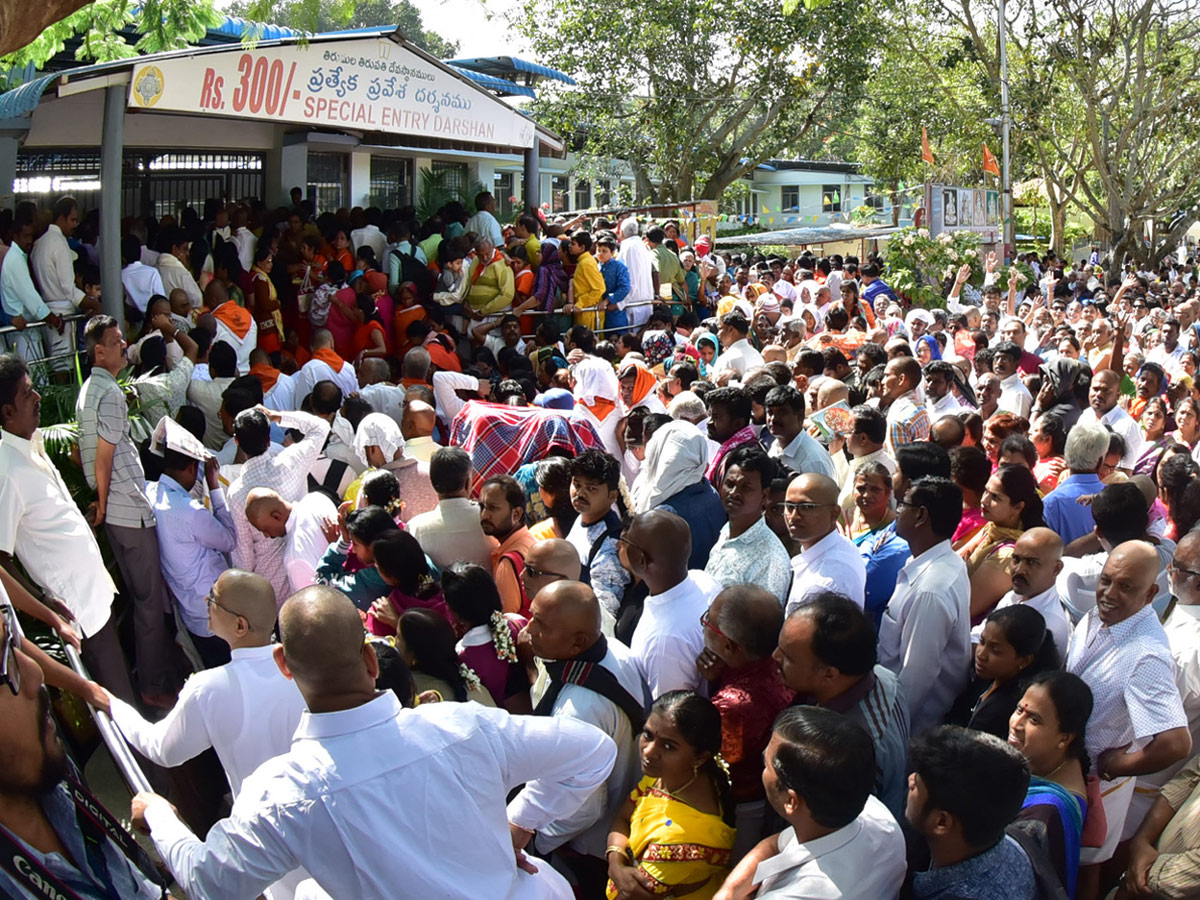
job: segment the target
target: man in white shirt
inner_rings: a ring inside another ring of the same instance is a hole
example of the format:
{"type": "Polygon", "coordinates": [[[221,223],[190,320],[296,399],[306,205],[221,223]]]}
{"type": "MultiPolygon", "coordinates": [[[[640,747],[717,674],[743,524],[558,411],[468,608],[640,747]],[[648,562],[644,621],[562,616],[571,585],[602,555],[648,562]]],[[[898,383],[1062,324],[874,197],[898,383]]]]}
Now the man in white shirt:
{"type": "Polygon", "coordinates": [[[275,491],[268,488],[255,488],[249,492],[245,505],[245,516],[250,525],[269,538],[281,538],[285,539],[284,564],[290,588],[293,593],[315,583],[317,566],[335,538],[328,534],[336,529],[338,518],[337,508],[325,493],[316,490],[293,502],[286,501],[275,491]]]}
{"type": "Polygon", "coordinates": [[[381,231],[382,214],[379,209],[373,207],[366,210],[361,221],[366,221],[363,225],[352,230],[349,236],[355,250],[364,246],[370,246],[374,252],[377,261],[385,260],[387,241],[386,235],[381,231]]]}
{"type": "Polygon", "coordinates": [[[495,540],[484,534],[481,525],[478,505],[469,498],[473,467],[470,456],[459,447],[440,448],[433,454],[429,467],[430,482],[438,496],[438,508],[413,517],[407,523],[407,528],[436,566],[444,568],[456,561],[463,560],[477,564],[492,571],[491,552],[496,545],[495,540]]]}
{"type": "Polygon", "coordinates": [[[738,311],[734,310],[721,317],[718,336],[722,349],[717,359],[713,377],[718,378],[721,373],[730,369],[737,380],[741,380],[746,371],[763,366],[763,357],[747,340],[750,327],[750,321],[738,311]]]}
{"type": "Polygon", "coordinates": [[[503,231],[495,215],[495,197],[487,191],[477,194],[474,200],[476,211],[475,215],[469,219],[464,228],[465,232],[488,237],[496,247],[504,247],[503,231]]]}
{"type": "Polygon", "coordinates": [[[1143,449],[1144,436],[1137,422],[1118,405],[1120,394],[1120,375],[1108,368],[1097,372],[1092,379],[1089,394],[1089,407],[1081,413],[1077,424],[1096,424],[1107,425],[1125,440],[1125,453],[1118,467],[1130,475],[1143,449]]]}
{"type": "Polygon", "coordinates": [[[875,761],[871,738],[860,725],[834,711],[815,706],[792,706],[777,717],[764,757],[763,782],[771,805],[788,826],[780,833],[764,839],[736,866],[722,888],[730,896],[745,896],[741,891],[757,889],[756,900],[808,900],[827,897],[854,897],[860,900],[893,900],[907,870],[904,836],[897,821],[879,799],[873,796],[875,761]]]}
{"type": "Polygon", "coordinates": [[[181,228],[173,227],[164,230],[161,239],[161,244],[165,249],[158,257],[157,267],[165,293],[169,296],[171,291],[179,288],[185,292],[193,309],[199,308],[203,303],[202,293],[189,268],[190,262],[189,252],[191,243],[186,234],[181,228]]]}
{"type": "MultiPolygon", "coordinates": [[[[55,203],[52,222],[45,233],[35,242],[30,257],[30,268],[48,308],[60,317],[82,310],[87,313],[100,312],[99,301],[86,298],[82,290],[76,286],[74,264],[76,255],[67,242],[79,224],[79,208],[73,197],[64,196],[55,203]]],[[[53,328],[46,329],[46,352],[50,357],[73,352],[76,347],[74,325],[67,325],[60,330],[53,328]]],[[[57,372],[71,367],[70,359],[58,359],[52,364],[57,372]]]]}
{"type": "Polygon", "coordinates": [[[432,437],[437,424],[436,413],[433,407],[421,400],[411,399],[404,404],[400,426],[405,442],[405,455],[427,464],[431,461],[433,455],[440,447],[432,437]]]}
{"type": "MultiPolygon", "coordinates": [[[[1200,753],[1200,532],[1192,531],[1181,538],[1168,571],[1174,601],[1168,609],[1163,625],[1174,664],[1175,677],[1192,741],[1192,754],[1200,753]]],[[[1129,838],[1146,817],[1164,785],[1177,775],[1186,763],[1186,758],[1156,773],[1139,776],[1128,814],[1122,840],[1129,838]]]]}
{"type": "Polygon", "coordinates": [[[245,206],[238,206],[234,213],[234,230],[230,241],[236,248],[240,265],[245,272],[249,272],[253,265],[254,253],[258,243],[258,239],[248,227],[249,212],[245,206]]]}
{"type": "MultiPolygon", "coordinates": [[[[156,764],[169,768],[177,767],[213,747],[228,779],[233,799],[237,799],[243,783],[261,764],[288,751],[306,705],[294,682],[283,675],[275,663],[272,637],[277,614],[274,593],[269,583],[259,575],[230,569],[217,578],[208,596],[208,622],[212,633],[228,644],[232,656],[230,663],[196,673],[186,681],[174,708],[161,720],[149,723],[133,706],[110,696],[108,712],[132,747],[156,764]]],[[[284,900],[293,896],[296,884],[308,876],[299,868],[266,891],[270,900],[284,900]]]]}
{"type": "Polygon", "coordinates": [[[344,397],[359,390],[359,382],[353,365],[335,353],[333,334],[325,329],[316,329],[313,334],[311,341],[313,356],[295,375],[294,403],[299,407],[318,382],[331,380],[341,388],[344,397]]]}
{"type": "Polygon", "coordinates": [[[841,514],[838,485],[832,479],[820,474],[805,474],[792,479],[788,486],[784,506],[784,516],[791,538],[799,543],[801,550],[792,560],[793,577],[786,609],[787,615],[806,603],[809,597],[824,590],[834,590],[847,596],[862,608],[865,603],[866,569],[859,549],[837,530],[841,514]]]}
{"type": "Polygon", "coordinates": [[[970,630],[970,585],[965,563],[954,551],[949,542],[962,517],[962,492],[952,481],[942,478],[922,478],[912,485],[900,500],[895,533],[909,543],[913,556],[900,571],[894,593],[884,613],[879,632],[879,662],[898,674],[910,707],[911,731],[915,735],[941,722],[966,683],[971,657],[970,630]]]}
{"type": "Polygon", "coordinates": [[[619,225],[620,242],[619,259],[625,264],[630,276],[630,292],[625,302],[625,307],[631,329],[639,327],[647,322],[652,310],[652,304],[655,299],[653,284],[653,261],[651,255],[639,233],[639,228],[636,216],[631,215],[621,221],[619,225]]]}
{"type": "Polygon", "coordinates": [[[953,364],[942,360],[934,360],[927,364],[923,371],[927,413],[931,425],[944,416],[957,414],[963,408],[951,390],[954,382],[953,364]]]}
{"type": "Polygon", "coordinates": [[[1021,348],[1016,343],[1009,341],[1002,341],[994,347],[993,372],[1000,380],[1001,391],[997,409],[1002,412],[1008,412],[1026,419],[1030,417],[1033,401],[1032,395],[1022,382],[1018,368],[1022,353],[1021,348]]]}
{"type": "MultiPolygon", "coordinates": [[[[637,744],[650,700],[631,651],[617,640],[602,635],[600,604],[591,588],[576,581],[559,580],[542,588],[533,598],[529,623],[525,631],[534,655],[545,663],[548,679],[546,690],[536,700],[534,715],[570,717],[594,725],[614,740],[618,758],[607,781],[570,817],[541,828],[536,837],[536,850],[546,855],[564,844],[588,859],[591,871],[576,871],[582,880],[605,870],[604,851],[611,819],[641,776],[637,744]]],[[[573,857],[568,856],[566,864],[577,868],[573,857]]]]}
{"type": "Polygon", "coordinates": [[[260,766],[244,784],[229,818],[214,825],[203,843],[180,821],[166,799],[142,792],[133,799],[133,822],[148,827],[159,853],[184,890],[194,897],[251,897],[300,864],[331,897],[376,900],[395,897],[399,886],[412,897],[466,896],[523,900],[571,900],[571,887],[549,864],[529,864],[521,850],[538,830],[573,813],[610,774],[617,752],[611,739],[592,726],[563,717],[515,716],[474,704],[433,704],[405,711],[393,693],[375,691],[378,664],[373,646],[366,642],[359,612],[343,594],[327,586],[313,586],[290,598],[279,614],[282,645],[273,651],[281,671],[295,681],[307,705],[290,752],[260,766]],[[420,816],[396,815],[416,798],[424,797],[420,816]],[[471,852],[446,853],[447,839],[471,852]],[[506,793],[524,784],[523,788],[506,807],[506,793]]]}
{"type": "Polygon", "coordinates": [[[39,429],[41,397],[33,386],[28,368],[18,356],[7,354],[0,356],[0,423],[4,427],[0,447],[0,555],[7,569],[13,558],[19,560],[31,580],[65,606],[82,641],[82,655],[93,677],[110,690],[132,700],[128,668],[110,612],[116,590],[95,537],[58,470],[45,451],[39,429]]]}
{"type": "Polygon", "coordinates": [[[671,512],[652,510],[634,517],[622,539],[632,572],[646,583],[649,593],[632,637],[630,648],[653,699],[671,690],[701,690],[703,681],[697,666],[697,659],[704,647],[701,619],[720,587],[702,572],[689,572],[687,566],[691,551],[690,528],[685,520],[671,512]]]}
{"type": "MultiPolygon", "coordinates": [[[[1009,561],[1012,589],[1002,597],[995,609],[1021,604],[1036,610],[1042,615],[1048,629],[1053,636],[1060,661],[1065,658],[1073,625],[1068,610],[1059,596],[1056,580],[1063,567],[1063,539],[1050,528],[1037,527],[1025,531],[1016,541],[1009,561]]],[[[972,643],[978,643],[983,626],[982,622],[972,630],[972,643]]]]}
{"type": "MultiPolygon", "coordinates": [[[[1094,704],[1086,735],[1086,748],[1101,782],[1100,790],[1108,830],[1100,847],[1083,847],[1081,861],[1092,877],[1097,874],[1098,865],[1111,859],[1123,832],[1137,776],[1152,774],[1187,758],[1191,747],[1188,725],[1175,681],[1174,665],[1165,633],[1150,603],[1157,591],[1155,580],[1160,567],[1159,557],[1147,542],[1133,540],[1117,545],[1107,558],[1096,594],[1096,606],[1075,626],[1065,670],[1079,676],[1091,688],[1094,704]]],[[[1085,871],[1081,869],[1081,890],[1085,884],[1085,871]]]]}
{"type": "Polygon", "coordinates": [[[398,425],[402,425],[406,393],[403,387],[390,383],[390,370],[386,361],[376,357],[367,357],[362,360],[358,367],[358,376],[360,384],[359,395],[370,404],[373,411],[387,415],[398,425]]]}
{"type": "Polygon", "coordinates": [[[161,278],[157,269],[141,262],[141,244],[134,235],[126,235],[122,240],[122,267],[121,278],[127,304],[135,308],[144,315],[150,298],[156,295],[166,296],[161,278]]]}
{"type": "Polygon", "coordinates": [[[766,412],[767,428],[774,440],[768,450],[768,455],[781,461],[791,470],[800,474],[813,472],[833,478],[835,470],[830,453],[813,437],[804,428],[806,405],[805,396],[791,384],[772,387],[762,402],[766,412]]]}
{"type": "Polygon", "coordinates": [[[273,367],[269,356],[264,350],[256,348],[250,353],[249,360],[252,374],[259,379],[264,391],[263,405],[269,409],[280,411],[290,411],[296,408],[294,401],[295,385],[295,376],[284,373],[273,367]]]}

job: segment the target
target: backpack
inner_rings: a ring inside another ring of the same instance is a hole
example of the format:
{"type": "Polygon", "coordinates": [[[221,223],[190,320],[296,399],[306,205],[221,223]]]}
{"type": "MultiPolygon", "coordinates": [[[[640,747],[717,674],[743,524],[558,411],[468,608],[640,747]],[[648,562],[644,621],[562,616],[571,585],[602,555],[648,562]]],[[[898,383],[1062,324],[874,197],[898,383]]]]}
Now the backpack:
{"type": "Polygon", "coordinates": [[[419,261],[413,253],[405,253],[395,247],[390,253],[399,261],[399,283],[411,282],[415,285],[418,302],[427,302],[431,299],[433,281],[428,268],[419,261]]]}
{"type": "Polygon", "coordinates": [[[581,568],[580,581],[585,584],[591,586],[590,577],[590,567],[607,539],[619,537],[623,528],[623,524],[619,515],[615,510],[610,510],[603,520],[606,528],[593,542],[590,548],[588,556],[581,568]]]}

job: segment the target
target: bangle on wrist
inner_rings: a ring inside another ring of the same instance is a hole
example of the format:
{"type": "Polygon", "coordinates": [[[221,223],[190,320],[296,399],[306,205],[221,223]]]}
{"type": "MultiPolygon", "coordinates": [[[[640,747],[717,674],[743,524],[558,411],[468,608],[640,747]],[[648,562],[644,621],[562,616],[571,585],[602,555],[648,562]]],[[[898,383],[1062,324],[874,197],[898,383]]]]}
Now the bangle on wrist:
{"type": "Polygon", "coordinates": [[[624,847],[616,845],[609,845],[605,851],[605,858],[607,859],[612,852],[620,853],[623,859],[630,859],[629,850],[628,846],[624,847]]]}

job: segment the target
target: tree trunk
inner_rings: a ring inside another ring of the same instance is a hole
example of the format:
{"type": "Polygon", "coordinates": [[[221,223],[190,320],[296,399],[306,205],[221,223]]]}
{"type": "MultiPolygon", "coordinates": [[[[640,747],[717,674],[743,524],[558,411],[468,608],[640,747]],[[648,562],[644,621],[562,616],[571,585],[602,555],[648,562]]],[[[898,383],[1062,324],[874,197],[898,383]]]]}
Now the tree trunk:
{"type": "Polygon", "coordinates": [[[1065,250],[1065,236],[1067,201],[1055,202],[1052,197],[1049,202],[1051,225],[1051,249],[1059,258],[1063,258],[1065,250]]]}
{"type": "Polygon", "coordinates": [[[91,0],[42,0],[33,4],[22,0],[0,0],[0,57],[19,50],[39,37],[44,30],[86,6],[91,0]]]}

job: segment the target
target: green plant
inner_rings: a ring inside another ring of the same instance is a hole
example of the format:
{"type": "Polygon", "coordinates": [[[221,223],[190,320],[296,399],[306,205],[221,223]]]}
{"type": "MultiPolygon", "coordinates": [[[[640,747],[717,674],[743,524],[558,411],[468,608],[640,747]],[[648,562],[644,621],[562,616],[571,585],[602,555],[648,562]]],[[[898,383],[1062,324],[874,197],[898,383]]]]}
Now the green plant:
{"type": "Polygon", "coordinates": [[[880,212],[881,211],[869,205],[863,204],[852,210],[851,215],[853,224],[858,225],[870,224],[876,222],[880,212]]]}
{"type": "Polygon", "coordinates": [[[933,239],[927,229],[916,229],[909,227],[892,234],[888,242],[885,273],[890,286],[913,306],[925,308],[944,307],[943,283],[954,277],[964,262],[972,266],[971,283],[977,286],[983,282],[983,266],[979,251],[980,236],[970,231],[943,232],[933,239]]]}
{"type": "Polygon", "coordinates": [[[461,188],[456,188],[454,183],[462,174],[460,170],[451,169],[435,171],[430,168],[419,169],[420,187],[416,206],[418,215],[423,220],[433,217],[447,203],[458,201],[471,213],[476,212],[474,205],[474,197],[488,189],[480,180],[474,179],[461,188]]]}

